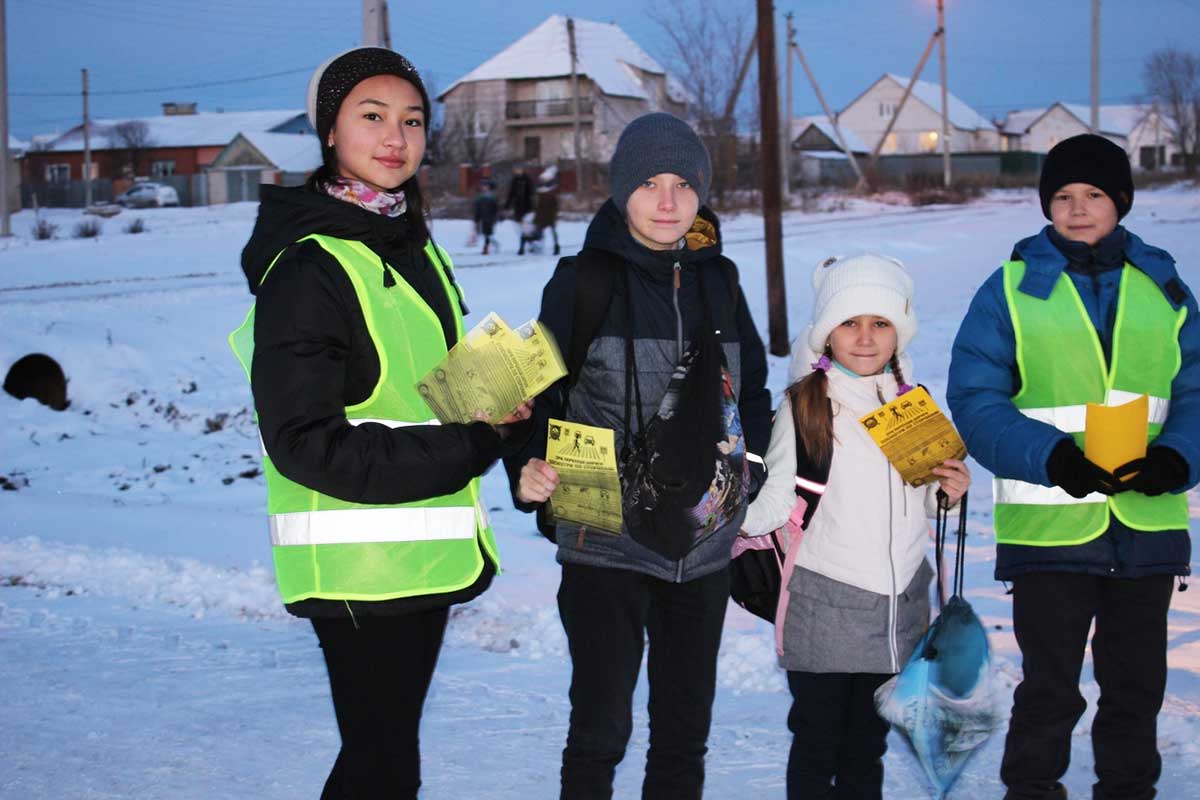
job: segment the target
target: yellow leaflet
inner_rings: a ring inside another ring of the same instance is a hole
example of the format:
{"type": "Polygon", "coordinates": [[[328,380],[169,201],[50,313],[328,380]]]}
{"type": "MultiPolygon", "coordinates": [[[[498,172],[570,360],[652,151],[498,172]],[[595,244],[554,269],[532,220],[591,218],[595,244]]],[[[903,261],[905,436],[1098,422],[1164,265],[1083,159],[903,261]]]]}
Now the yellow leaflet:
{"type": "Polygon", "coordinates": [[[861,424],[907,483],[915,487],[925,485],[938,479],[931,471],[946,459],[960,459],[966,456],[966,448],[956,430],[923,387],[917,387],[860,419],[861,424]]]}
{"type": "Polygon", "coordinates": [[[495,423],[512,413],[521,403],[532,399],[566,374],[566,368],[552,335],[538,322],[532,320],[513,331],[498,314],[492,312],[466,334],[434,368],[417,383],[417,388],[436,417],[443,423],[475,421],[481,412],[488,421],[495,423]]]}
{"type": "Polygon", "coordinates": [[[1089,460],[1110,472],[1128,462],[1145,456],[1148,436],[1149,402],[1147,395],[1143,394],[1138,398],[1125,404],[1113,407],[1088,403],[1086,409],[1085,441],[1084,452],[1089,460]]]}
{"type": "Polygon", "coordinates": [[[613,430],[554,419],[548,421],[546,461],[559,472],[560,482],[550,500],[550,511],[553,518],[620,535],[622,527],[621,492],[615,457],[613,430]]]}

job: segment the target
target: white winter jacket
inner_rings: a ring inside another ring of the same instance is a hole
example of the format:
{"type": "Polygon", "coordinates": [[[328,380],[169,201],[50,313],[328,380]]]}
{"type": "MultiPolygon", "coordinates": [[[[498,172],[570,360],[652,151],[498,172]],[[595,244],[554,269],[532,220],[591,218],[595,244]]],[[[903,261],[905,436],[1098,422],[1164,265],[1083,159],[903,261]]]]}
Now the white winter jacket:
{"type": "MultiPolygon", "coordinates": [[[[804,534],[795,565],[869,592],[893,597],[905,589],[923,562],[931,533],[928,518],[935,516],[937,483],[917,489],[906,485],[858,420],[898,395],[898,383],[890,373],[867,377],[852,376],[834,366],[828,373],[829,394],[833,407],[835,443],[826,491],[804,534]]],[[[796,455],[794,424],[790,400],[786,395],[777,411],[767,454],[768,478],[748,512],[742,528],[748,536],[764,535],[786,523],[796,502],[795,487],[796,455]]],[[[910,383],[910,367],[903,358],[901,367],[910,383]]]]}

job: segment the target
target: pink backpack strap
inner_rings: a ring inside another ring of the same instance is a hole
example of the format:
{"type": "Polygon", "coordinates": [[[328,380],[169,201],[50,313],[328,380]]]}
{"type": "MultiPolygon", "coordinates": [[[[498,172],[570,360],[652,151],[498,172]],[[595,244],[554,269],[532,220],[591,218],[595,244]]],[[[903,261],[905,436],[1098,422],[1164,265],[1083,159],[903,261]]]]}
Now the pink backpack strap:
{"type": "MultiPolygon", "coordinates": [[[[790,517],[786,524],[777,533],[787,537],[786,557],[782,566],[779,599],[775,617],[775,634],[777,655],[783,657],[783,634],[789,598],[788,585],[795,566],[795,562],[804,533],[803,521],[808,507],[808,502],[804,497],[798,495],[790,517]]],[[[815,481],[797,476],[796,481],[797,488],[819,496],[825,492],[826,485],[815,481]]]]}

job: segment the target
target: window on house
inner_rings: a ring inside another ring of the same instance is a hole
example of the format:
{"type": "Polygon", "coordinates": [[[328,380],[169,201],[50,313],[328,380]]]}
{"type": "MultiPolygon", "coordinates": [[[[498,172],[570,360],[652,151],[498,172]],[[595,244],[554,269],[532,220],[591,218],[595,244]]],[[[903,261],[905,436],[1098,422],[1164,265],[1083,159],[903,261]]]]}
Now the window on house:
{"type": "Polygon", "coordinates": [[[936,152],[939,145],[940,135],[935,131],[922,131],[919,136],[919,147],[922,152],[936,152]]]}
{"type": "Polygon", "coordinates": [[[46,183],[58,184],[67,183],[70,181],[70,165],[63,163],[58,163],[54,164],[48,164],[45,169],[46,183]]]}
{"type": "Polygon", "coordinates": [[[889,154],[896,153],[898,148],[898,140],[897,133],[891,131],[885,139],[881,151],[884,154],[889,154]]]}
{"type": "Polygon", "coordinates": [[[176,164],[175,160],[152,161],[151,170],[151,177],[165,177],[175,174],[176,164]]]}
{"type": "Polygon", "coordinates": [[[527,161],[540,161],[541,155],[541,138],[536,136],[524,137],[524,159],[527,161]]]}
{"type": "Polygon", "coordinates": [[[889,118],[895,113],[895,103],[885,102],[879,102],[879,116],[885,118],[889,118]]]}

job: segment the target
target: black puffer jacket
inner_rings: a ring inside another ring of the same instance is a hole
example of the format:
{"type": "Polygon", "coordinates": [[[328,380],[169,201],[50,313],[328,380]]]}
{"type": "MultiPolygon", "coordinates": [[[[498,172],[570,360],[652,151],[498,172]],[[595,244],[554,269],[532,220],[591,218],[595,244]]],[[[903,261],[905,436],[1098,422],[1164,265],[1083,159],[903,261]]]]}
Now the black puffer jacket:
{"type": "MultiPolygon", "coordinates": [[[[508,451],[503,434],[486,423],[391,428],[377,424],[349,425],[343,409],[367,399],[380,375],[378,357],[351,281],[337,261],[315,242],[293,243],[306,235],[318,233],[361,242],[400,273],[438,316],[449,347],[457,340],[450,301],[420,242],[411,242],[405,220],[383,217],[306,187],[286,188],[263,186],[257,223],[241,259],[251,292],[257,294],[252,388],[263,441],[272,461],[284,476],[329,496],[360,503],[393,504],[456,492],[508,451]]],[[[309,600],[287,605],[296,616],[342,616],[351,614],[396,614],[444,606],[472,598],[488,587],[495,568],[486,557],[484,571],[472,586],[454,593],[377,602],[309,600]]],[[[503,432],[522,441],[530,426],[503,432]]]]}
{"type": "MultiPolygon", "coordinates": [[[[748,453],[764,455],[771,431],[771,397],[766,385],[767,369],[765,350],[739,286],[732,286],[733,271],[722,263],[718,220],[706,207],[700,215],[714,227],[716,240],[698,249],[651,251],[634,240],[616,206],[609,200],[591,221],[583,247],[614,253],[628,264],[633,315],[632,332],[642,400],[642,417],[648,421],[656,412],[673,371],[691,335],[704,318],[705,302],[701,294],[701,271],[708,304],[733,382],[748,453]],[[673,290],[676,262],[680,266],[678,296],[673,290]]],[[[517,507],[529,512],[536,507],[516,500],[520,468],[532,457],[544,458],[546,419],[567,414],[566,418],[615,430],[615,449],[620,453],[624,439],[625,336],[624,286],[616,280],[608,312],[591,343],[578,380],[569,395],[568,410],[564,380],[538,398],[535,408],[536,431],[525,451],[505,460],[517,507]]],[[[666,559],[625,536],[600,535],[576,536],[577,526],[558,523],[559,560],[635,570],[667,580],[685,581],[711,572],[728,564],[731,542],[742,520],[739,514],[731,530],[719,531],[676,562],[666,559]]],[[[570,353],[577,261],[570,256],[561,260],[543,292],[540,319],[553,332],[563,353],[570,353]]]]}

